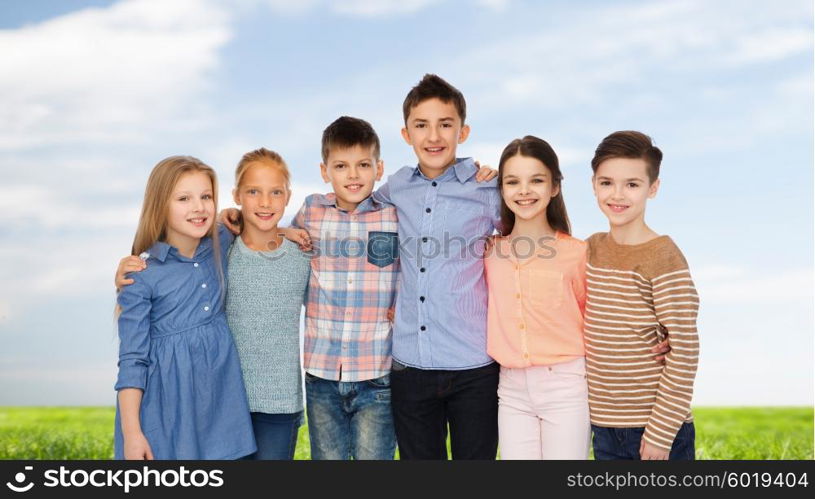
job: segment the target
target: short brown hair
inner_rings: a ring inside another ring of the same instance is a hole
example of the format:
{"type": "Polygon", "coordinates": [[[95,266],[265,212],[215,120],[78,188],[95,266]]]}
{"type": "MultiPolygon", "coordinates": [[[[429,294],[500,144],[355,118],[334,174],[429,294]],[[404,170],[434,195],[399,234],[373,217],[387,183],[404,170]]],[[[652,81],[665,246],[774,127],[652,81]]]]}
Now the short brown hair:
{"type": "Polygon", "coordinates": [[[326,162],[330,151],[335,148],[348,148],[356,146],[369,147],[373,147],[373,151],[374,159],[378,160],[380,153],[380,141],[374,129],[367,121],[355,117],[342,116],[330,124],[324,131],[322,137],[322,161],[326,162]]]}
{"type": "Polygon", "coordinates": [[[405,124],[412,109],[425,101],[434,98],[438,99],[445,103],[453,103],[460,118],[463,125],[466,117],[466,102],[462,93],[442,78],[434,74],[425,74],[421,81],[410,90],[403,103],[403,113],[405,124]]]}
{"type": "Polygon", "coordinates": [[[251,151],[243,155],[237,166],[235,174],[235,187],[240,187],[243,176],[251,163],[256,162],[260,162],[275,167],[283,176],[286,182],[286,187],[290,189],[290,174],[286,163],[281,156],[277,153],[262,147],[261,148],[251,151]]]}
{"type": "Polygon", "coordinates": [[[650,136],[637,131],[617,131],[606,137],[597,147],[591,163],[592,169],[595,175],[600,164],[608,159],[617,158],[641,159],[646,162],[648,178],[651,183],[658,179],[662,155],[661,150],[654,145],[650,136]]]}

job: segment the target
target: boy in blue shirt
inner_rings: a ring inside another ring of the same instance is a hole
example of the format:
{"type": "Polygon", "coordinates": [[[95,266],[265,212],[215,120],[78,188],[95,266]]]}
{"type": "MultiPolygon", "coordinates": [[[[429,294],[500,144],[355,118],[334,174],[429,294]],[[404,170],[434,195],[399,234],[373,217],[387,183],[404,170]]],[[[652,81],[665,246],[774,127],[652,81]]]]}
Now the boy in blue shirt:
{"type": "Polygon", "coordinates": [[[401,136],[413,147],[419,165],[403,167],[373,194],[376,200],[394,205],[397,209],[399,238],[401,242],[401,277],[397,297],[393,338],[391,384],[395,429],[402,459],[447,459],[446,440],[449,424],[453,459],[495,459],[497,447],[497,394],[499,367],[486,353],[487,292],[482,258],[485,240],[500,224],[500,196],[495,179],[480,183],[476,181],[477,166],[471,158],[456,158],[456,147],[467,139],[470,129],[465,123],[466,103],[462,93],[437,75],[427,74],[408,94],[403,104],[404,126],[401,136]]]}

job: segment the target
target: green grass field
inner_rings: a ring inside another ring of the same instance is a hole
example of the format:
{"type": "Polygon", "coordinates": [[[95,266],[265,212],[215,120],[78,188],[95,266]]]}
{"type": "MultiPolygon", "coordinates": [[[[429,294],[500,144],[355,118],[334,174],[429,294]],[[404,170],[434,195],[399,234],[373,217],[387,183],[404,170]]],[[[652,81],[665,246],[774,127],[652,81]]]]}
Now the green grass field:
{"type": "MultiPolygon", "coordinates": [[[[782,459],[813,459],[813,408],[694,408],[697,438],[696,451],[698,459],[771,460],[782,459]]],[[[114,409],[110,407],[92,408],[54,408],[0,407],[0,459],[111,459],[113,454],[112,439],[114,409]]],[[[307,429],[303,426],[300,430],[295,459],[310,459],[307,429]]]]}

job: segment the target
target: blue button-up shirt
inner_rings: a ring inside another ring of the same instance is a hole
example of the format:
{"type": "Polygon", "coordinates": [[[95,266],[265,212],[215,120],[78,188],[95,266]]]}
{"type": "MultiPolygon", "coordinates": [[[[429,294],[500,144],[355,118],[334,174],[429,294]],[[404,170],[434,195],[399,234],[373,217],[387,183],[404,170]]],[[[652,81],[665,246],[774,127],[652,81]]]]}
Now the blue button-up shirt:
{"type": "MultiPolygon", "coordinates": [[[[225,315],[222,277],[218,270],[218,264],[225,270],[225,252],[232,240],[230,232],[222,228],[219,232],[220,254],[215,252],[211,237],[202,238],[192,258],[187,258],[165,242],[158,242],[149,249],[148,266],[144,271],[130,274],[135,282],[123,288],[116,299],[122,310],[118,318],[119,346],[119,373],[115,389],[136,388],[143,390],[139,413],[140,426],[156,459],[235,459],[253,453],[256,447],[239,358],[225,315]]],[[[122,460],[124,445],[120,410],[117,403],[114,434],[114,457],[122,460]]]]}
{"type": "Polygon", "coordinates": [[[397,294],[396,315],[393,336],[393,358],[402,364],[423,369],[459,370],[480,367],[493,362],[486,352],[487,294],[483,259],[484,241],[500,224],[500,198],[496,179],[478,184],[475,178],[478,169],[471,158],[460,159],[437,178],[431,179],[422,174],[418,167],[405,167],[389,177],[387,182],[373,194],[376,200],[394,205],[397,209],[401,265],[401,277],[397,294]]]}

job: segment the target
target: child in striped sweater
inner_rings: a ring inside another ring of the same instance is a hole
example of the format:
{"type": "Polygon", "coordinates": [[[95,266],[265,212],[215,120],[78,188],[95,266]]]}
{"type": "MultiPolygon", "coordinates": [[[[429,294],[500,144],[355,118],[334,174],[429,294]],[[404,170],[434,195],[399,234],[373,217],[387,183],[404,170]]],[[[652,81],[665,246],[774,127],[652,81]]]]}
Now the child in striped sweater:
{"type": "Polygon", "coordinates": [[[590,414],[594,436],[593,445],[596,459],[631,459],[654,460],[694,459],[695,434],[690,406],[699,350],[696,322],[699,302],[685,257],[669,236],[657,234],[645,224],[644,217],[647,200],[655,196],[659,186],[658,175],[662,154],[647,135],[632,130],[610,134],[599,145],[592,160],[593,187],[600,209],[609,218],[610,232],[593,234],[588,240],[587,273],[587,300],[584,326],[590,414]],[[654,359],[652,348],[669,335],[671,348],[663,365],[654,359]]]}

